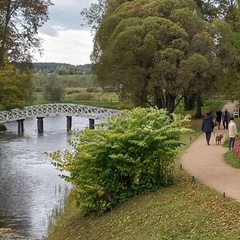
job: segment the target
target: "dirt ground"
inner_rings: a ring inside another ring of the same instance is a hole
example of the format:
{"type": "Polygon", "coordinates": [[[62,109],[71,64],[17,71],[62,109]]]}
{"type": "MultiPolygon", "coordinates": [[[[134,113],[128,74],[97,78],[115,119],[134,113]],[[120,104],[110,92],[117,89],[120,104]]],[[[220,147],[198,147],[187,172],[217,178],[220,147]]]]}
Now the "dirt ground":
{"type": "MultiPolygon", "coordinates": [[[[240,203],[240,169],[235,169],[230,166],[224,162],[224,155],[229,149],[220,145],[216,145],[214,135],[221,133],[224,135],[223,142],[228,136],[228,130],[223,130],[222,125],[219,131],[215,126],[214,132],[211,138],[210,145],[207,145],[205,137],[205,133],[202,133],[184,152],[181,157],[181,163],[183,168],[192,176],[197,180],[221,193],[227,197],[230,197],[240,203]]],[[[233,103],[229,103],[224,106],[223,110],[227,108],[231,114],[235,108],[237,103],[235,102],[233,103]]],[[[240,129],[237,130],[240,132],[240,129]]]]}

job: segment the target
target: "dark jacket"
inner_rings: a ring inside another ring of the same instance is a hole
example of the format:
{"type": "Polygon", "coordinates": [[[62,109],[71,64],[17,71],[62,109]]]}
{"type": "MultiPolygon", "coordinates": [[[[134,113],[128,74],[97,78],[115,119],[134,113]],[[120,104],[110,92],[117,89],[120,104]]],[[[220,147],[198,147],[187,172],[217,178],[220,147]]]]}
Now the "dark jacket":
{"type": "Polygon", "coordinates": [[[217,122],[221,122],[222,116],[222,112],[223,111],[220,110],[216,111],[216,120],[217,122]]]}
{"type": "Polygon", "coordinates": [[[200,129],[204,132],[212,132],[214,128],[214,124],[213,120],[211,116],[207,115],[208,116],[205,116],[202,123],[202,128],[200,129]]]}

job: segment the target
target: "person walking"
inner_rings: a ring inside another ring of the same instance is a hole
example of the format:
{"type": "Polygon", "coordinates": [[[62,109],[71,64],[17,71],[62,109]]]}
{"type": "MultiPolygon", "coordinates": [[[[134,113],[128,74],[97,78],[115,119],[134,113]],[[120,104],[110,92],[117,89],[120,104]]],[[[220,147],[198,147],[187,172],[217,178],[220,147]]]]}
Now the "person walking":
{"type": "Polygon", "coordinates": [[[201,128],[202,132],[205,132],[207,144],[210,145],[211,133],[212,133],[214,128],[214,124],[211,114],[208,112],[204,118],[202,123],[202,127],[201,128]]]}
{"type": "Polygon", "coordinates": [[[220,127],[222,118],[222,111],[218,108],[216,112],[216,116],[214,117],[216,117],[216,121],[218,129],[219,131],[220,127]]]}
{"type": "Polygon", "coordinates": [[[223,113],[223,129],[228,129],[228,127],[230,120],[231,116],[228,110],[226,108],[225,111],[223,113]]]}
{"type": "Polygon", "coordinates": [[[228,128],[229,134],[229,150],[232,150],[234,148],[235,140],[238,135],[238,132],[236,123],[234,122],[234,118],[232,117],[231,116],[228,128]]]}

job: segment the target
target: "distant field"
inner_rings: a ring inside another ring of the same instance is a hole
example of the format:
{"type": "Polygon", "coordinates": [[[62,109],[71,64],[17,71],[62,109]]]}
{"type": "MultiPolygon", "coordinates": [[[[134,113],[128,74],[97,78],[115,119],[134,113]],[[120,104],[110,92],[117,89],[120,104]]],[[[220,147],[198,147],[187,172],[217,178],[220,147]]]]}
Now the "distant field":
{"type": "MultiPolygon", "coordinates": [[[[118,102],[118,96],[116,93],[110,92],[105,92],[99,88],[98,87],[96,91],[90,92],[86,89],[88,88],[66,88],[65,91],[64,102],[83,101],[90,101],[109,102],[118,102]]],[[[34,92],[33,96],[34,102],[41,103],[47,102],[44,100],[43,93],[41,92],[34,92]]]]}

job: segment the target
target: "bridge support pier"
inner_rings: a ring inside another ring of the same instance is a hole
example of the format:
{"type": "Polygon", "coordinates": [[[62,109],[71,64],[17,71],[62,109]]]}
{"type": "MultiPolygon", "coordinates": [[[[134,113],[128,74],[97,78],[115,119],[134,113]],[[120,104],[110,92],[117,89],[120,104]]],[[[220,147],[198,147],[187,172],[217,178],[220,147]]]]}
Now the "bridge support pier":
{"type": "Polygon", "coordinates": [[[19,119],[21,120],[17,120],[18,124],[18,134],[23,134],[24,130],[24,120],[26,119],[19,119]]]}
{"type": "Polygon", "coordinates": [[[94,129],[94,126],[95,120],[90,118],[89,121],[89,129],[94,129]]]}
{"type": "Polygon", "coordinates": [[[70,131],[72,127],[72,116],[67,116],[67,131],[70,131]]]}
{"type": "Polygon", "coordinates": [[[45,117],[37,117],[37,123],[38,133],[42,134],[43,132],[43,118],[45,117]]]}

